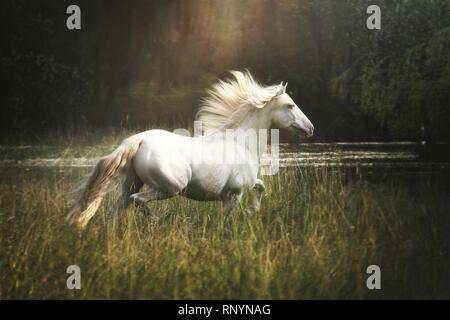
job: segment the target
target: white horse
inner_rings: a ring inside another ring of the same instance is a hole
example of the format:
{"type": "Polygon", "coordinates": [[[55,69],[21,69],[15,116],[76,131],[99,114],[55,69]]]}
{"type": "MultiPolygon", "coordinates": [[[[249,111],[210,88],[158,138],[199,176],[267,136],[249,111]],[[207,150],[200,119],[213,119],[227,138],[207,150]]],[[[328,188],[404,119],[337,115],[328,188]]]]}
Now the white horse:
{"type": "Polygon", "coordinates": [[[314,128],[312,124],[286,92],[286,85],[261,86],[254,80],[249,72],[232,71],[232,79],[220,81],[208,91],[209,95],[202,100],[202,105],[197,114],[197,119],[204,125],[205,135],[198,137],[188,137],[162,130],[151,130],[139,133],[124,140],[116,150],[99,160],[94,170],[85,185],[79,200],[68,216],[68,221],[83,229],[98,209],[111,181],[116,177],[122,177],[121,196],[110,211],[111,216],[116,216],[132,202],[141,204],[154,200],[161,200],[179,195],[202,201],[224,201],[226,211],[230,211],[238,205],[245,191],[254,189],[252,211],[259,211],[261,195],[264,190],[264,183],[257,178],[260,158],[265,148],[250,149],[247,144],[228,139],[225,133],[232,129],[240,131],[254,130],[257,134],[270,128],[285,129],[300,133],[304,137],[312,137],[314,128]],[[144,184],[148,186],[148,192],[138,192],[144,184]]]}

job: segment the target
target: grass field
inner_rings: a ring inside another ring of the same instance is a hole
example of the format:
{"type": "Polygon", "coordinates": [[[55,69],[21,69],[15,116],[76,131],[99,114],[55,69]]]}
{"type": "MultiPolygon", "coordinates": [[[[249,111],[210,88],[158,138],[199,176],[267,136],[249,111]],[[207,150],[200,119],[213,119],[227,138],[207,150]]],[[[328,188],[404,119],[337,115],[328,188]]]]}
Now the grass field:
{"type": "Polygon", "coordinates": [[[127,211],[114,233],[108,233],[105,224],[105,209],[115,198],[110,195],[85,232],[79,234],[67,226],[64,219],[70,205],[68,190],[74,187],[77,176],[41,176],[37,178],[18,177],[0,182],[0,299],[16,298],[135,299],[232,299],[427,298],[450,298],[450,244],[449,237],[450,223],[448,190],[444,187],[424,182],[416,185],[388,182],[369,182],[362,179],[349,179],[339,170],[291,168],[282,170],[278,176],[264,177],[267,188],[260,215],[247,217],[242,210],[237,210],[227,223],[218,203],[201,203],[180,198],[150,203],[151,214],[145,214],[132,207],[127,211]],[[366,288],[366,267],[372,264],[380,265],[382,289],[371,291],[366,288]],[[81,267],[81,290],[67,290],[66,285],[66,268],[73,263],[81,267]]]}

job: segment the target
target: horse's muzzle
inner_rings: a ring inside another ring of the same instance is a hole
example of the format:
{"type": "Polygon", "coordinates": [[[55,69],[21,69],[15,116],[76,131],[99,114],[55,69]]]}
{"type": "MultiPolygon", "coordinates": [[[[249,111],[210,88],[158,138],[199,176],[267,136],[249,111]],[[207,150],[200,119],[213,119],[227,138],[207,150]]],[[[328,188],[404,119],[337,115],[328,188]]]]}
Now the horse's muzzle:
{"type": "Polygon", "coordinates": [[[314,133],[314,126],[311,124],[310,123],[304,131],[307,137],[308,138],[312,137],[314,133]]]}
{"type": "Polygon", "coordinates": [[[305,126],[301,126],[294,124],[290,126],[293,131],[301,132],[299,133],[305,138],[309,138],[313,136],[314,132],[314,127],[312,124],[308,124],[305,126]]]}

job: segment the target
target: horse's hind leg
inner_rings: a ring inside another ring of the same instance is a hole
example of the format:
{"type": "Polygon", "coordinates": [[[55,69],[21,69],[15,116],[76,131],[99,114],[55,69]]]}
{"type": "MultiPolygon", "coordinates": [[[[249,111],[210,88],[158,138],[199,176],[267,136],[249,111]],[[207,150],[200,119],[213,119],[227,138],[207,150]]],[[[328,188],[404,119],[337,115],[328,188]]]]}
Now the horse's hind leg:
{"type": "Polygon", "coordinates": [[[149,215],[151,214],[151,212],[146,204],[148,202],[158,200],[162,200],[170,198],[178,195],[180,193],[173,192],[161,191],[150,187],[148,191],[144,192],[137,193],[130,195],[129,200],[135,204],[135,206],[139,207],[144,214],[149,215]]]}
{"type": "Polygon", "coordinates": [[[147,202],[157,200],[162,200],[170,198],[175,196],[179,194],[175,192],[171,192],[161,191],[157,189],[151,188],[149,188],[151,189],[145,192],[135,193],[131,195],[130,195],[129,199],[135,203],[135,204],[140,205],[144,204],[147,202]]]}
{"type": "Polygon", "coordinates": [[[149,190],[145,192],[135,193],[130,195],[130,201],[133,201],[135,204],[140,205],[150,201],[167,199],[178,195],[186,188],[190,175],[190,171],[186,170],[186,174],[184,175],[181,174],[175,175],[172,168],[168,166],[161,166],[158,171],[154,172],[154,183],[148,183],[149,187],[149,190]]]}

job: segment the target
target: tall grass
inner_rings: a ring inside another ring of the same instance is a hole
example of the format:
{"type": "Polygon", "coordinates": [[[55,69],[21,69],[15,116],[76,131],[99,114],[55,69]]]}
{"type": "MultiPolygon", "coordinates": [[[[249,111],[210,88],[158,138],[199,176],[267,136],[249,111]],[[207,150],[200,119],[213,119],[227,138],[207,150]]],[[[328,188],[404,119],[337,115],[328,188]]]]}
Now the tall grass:
{"type": "Polygon", "coordinates": [[[108,233],[105,225],[106,209],[115,199],[110,195],[84,233],[79,234],[66,225],[64,218],[69,208],[69,202],[63,191],[73,188],[73,177],[57,177],[45,176],[38,179],[18,178],[13,184],[8,181],[0,182],[0,298],[65,298],[88,299],[96,298],[117,299],[211,299],[398,298],[450,298],[448,270],[450,270],[449,237],[450,223],[448,193],[444,190],[425,183],[413,188],[404,184],[370,183],[361,179],[347,181],[341,171],[311,170],[297,168],[283,171],[278,175],[264,178],[267,188],[260,214],[250,217],[241,210],[236,210],[230,220],[226,220],[219,204],[197,202],[179,198],[150,203],[147,214],[131,207],[123,216],[116,231],[108,233]],[[366,286],[366,267],[373,264],[380,265],[382,273],[382,290],[369,291],[366,286]],[[81,267],[81,290],[67,290],[66,285],[66,268],[73,263],[81,267]]]}

